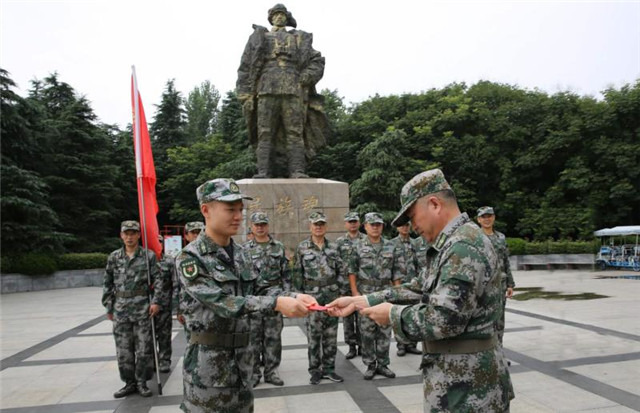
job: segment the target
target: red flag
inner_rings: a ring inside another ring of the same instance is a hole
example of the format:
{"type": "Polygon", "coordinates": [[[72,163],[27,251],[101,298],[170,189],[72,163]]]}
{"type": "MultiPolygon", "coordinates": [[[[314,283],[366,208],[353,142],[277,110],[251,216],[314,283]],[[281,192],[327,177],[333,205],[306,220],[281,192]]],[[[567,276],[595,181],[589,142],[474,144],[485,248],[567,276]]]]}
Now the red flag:
{"type": "Polygon", "coordinates": [[[139,209],[143,246],[155,252],[157,258],[161,259],[162,247],[158,239],[159,231],[157,220],[158,206],[156,198],[156,176],[148,129],[141,98],[137,86],[137,80],[134,66],[132,66],[132,82],[131,86],[134,141],[139,209]]]}

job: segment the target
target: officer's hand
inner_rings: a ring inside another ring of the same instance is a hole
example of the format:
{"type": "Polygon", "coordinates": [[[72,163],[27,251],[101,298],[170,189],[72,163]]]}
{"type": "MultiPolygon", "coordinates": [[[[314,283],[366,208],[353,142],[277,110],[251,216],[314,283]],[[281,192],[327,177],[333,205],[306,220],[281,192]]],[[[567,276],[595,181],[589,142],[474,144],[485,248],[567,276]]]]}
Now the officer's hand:
{"type": "Polygon", "coordinates": [[[316,298],[310,295],[306,294],[299,293],[296,295],[296,299],[301,302],[306,307],[308,307],[312,305],[316,305],[318,304],[316,298]]]}
{"type": "Polygon", "coordinates": [[[176,317],[180,324],[184,325],[186,321],[185,320],[184,316],[182,314],[178,314],[177,317],[176,317]]]}
{"type": "Polygon", "coordinates": [[[512,298],[513,294],[513,289],[512,287],[508,287],[506,293],[506,297],[508,298],[512,298]]]}
{"type": "Polygon", "coordinates": [[[108,320],[113,321],[114,317],[115,316],[111,313],[107,313],[106,315],[108,320]]]}
{"type": "Polygon", "coordinates": [[[281,313],[285,316],[293,318],[296,317],[302,317],[307,315],[308,311],[307,307],[300,301],[295,298],[289,297],[278,297],[277,300],[275,310],[281,313]]]}
{"type": "Polygon", "coordinates": [[[159,313],[160,309],[160,306],[156,304],[152,304],[149,308],[149,315],[152,317],[159,313]]]}
{"type": "Polygon", "coordinates": [[[366,302],[362,296],[362,298],[356,297],[350,297],[341,297],[333,301],[326,306],[329,307],[328,314],[332,316],[339,317],[344,317],[348,316],[360,308],[366,307],[367,306],[366,302]]]}
{"type": "Polygon", "coordinates": [[[393,304],[387,303],[382,303],[372,307],[360,309],[360,314],[368,317],[379,325],[382,326],[386,326],[390,324],[390,311],[393,304]]]}

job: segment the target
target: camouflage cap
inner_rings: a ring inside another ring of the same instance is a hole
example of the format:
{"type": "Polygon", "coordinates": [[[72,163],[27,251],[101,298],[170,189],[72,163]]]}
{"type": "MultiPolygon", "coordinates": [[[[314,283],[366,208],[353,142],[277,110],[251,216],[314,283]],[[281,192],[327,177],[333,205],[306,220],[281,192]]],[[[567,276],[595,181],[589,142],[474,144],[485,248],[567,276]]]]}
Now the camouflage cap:
{"type": "Polygon", "coordinates": [[[132,220],[126,220],[121,223],[121,232],[123,232],[129,230],[136,231],[140,232],[140,225],[138,221],[132,220]]]}
{"type": "Polygon", "coordinates": [[[495,215],[493,207],[489,206],[484,206],[477,209],[477,216],[488,215],[495,215]]]}
{"type": "Polygon", "coordinates": [[[354,211],[349,211],[351,212],[347,212],[344,216],[344,221],[358,221],[360,220],[359,215],[358,213],[354,211]]]}
{"type": "Polygon", "coordinates": [[[383,218],[381,214],[376,212],[370,212],[366,214],[365,215],[364,220],[365,224],[367,223],[371,224],[378,223],[384,224],[384,222],[383,218]]]}
{"type": "Polygon", "coordinates": [[[268,215],[264,212],[260,211],[256,212],[255,212],[251,215],[250,219],[253,224],[257,224],[262,223],[267,224],[269,223],[269,219],[268,215]]]}
{"type": "Polygon", "coordinates": [[[212,201],[227,202],[233,202],[244,199],[250,200],[254,199],[241,193],[239,187],[233,179],[223,178],[210,180],[199,186],[196,191],[198,200],[201,205],[212,201]]]}
{"type": "Polygon", "coordinates": [[[272,18],[276,13],[281,12],[285,14],[287,18],[286,25],[287,26],[295,28],[297,27],[297,23],[290,12],[289,12],[284,4],[278,3],[268,10],[268,19],[269,23],[273,25],[272,18]]]}
{"type": "Polygon", "coordinates": [[[313,213],[309,216],[309,220],[311,223],[324,222],[326,223],[327,222],[326,215],[322,212],[318,211],[313,213]]]}
{"type": "Polygon", "coordinates": [[[397,226],[403,225],[409,221],[409,217],[405,214],[415,202],[422,197],[430,194],[445,190],[452,190],[440,169],[433,169],[421,173],[415,176],[404,185],[401,191],[400,199],[401,203],[401,209],[391,224],[397,226]]]}
{"type": "Polygon", "coordinates": [[[205,227],[203,223],[199,221],[193,221],[185,224],[185,228],[184,229],[185,233],[186,233],[198,230],[200,231],[204,230],[205,227]]]}

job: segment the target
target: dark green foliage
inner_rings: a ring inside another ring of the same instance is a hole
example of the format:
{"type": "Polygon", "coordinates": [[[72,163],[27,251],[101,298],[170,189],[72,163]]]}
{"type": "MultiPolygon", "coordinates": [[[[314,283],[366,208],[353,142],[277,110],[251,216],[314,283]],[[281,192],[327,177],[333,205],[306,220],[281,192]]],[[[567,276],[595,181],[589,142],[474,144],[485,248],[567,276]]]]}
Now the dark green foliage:
{"type": "Polygon", "coordinates": [[[524,255],[527,241],[524,240],[519,238],[507,238],[506,240],[509,251],[509,254],[513,256],[516,255],[524,255]]]}
{"type": "Polygon", "coordinates": [[[38,253],[28,253],[30,254],[19,255],[1,258],[0,271],[4,274],[8,274],[13,273],[27,275],[48,275],[53,273],[58,270],[56,259],[54,255],[38,253]]]}
{"type": "Polygon", "coordinates": [[[65,270],[94,269],[101,268],[105,268],[107,262],[108,254],[104,253],[71,253],[65,254],[56,257],[58,271],[65,270]]]}

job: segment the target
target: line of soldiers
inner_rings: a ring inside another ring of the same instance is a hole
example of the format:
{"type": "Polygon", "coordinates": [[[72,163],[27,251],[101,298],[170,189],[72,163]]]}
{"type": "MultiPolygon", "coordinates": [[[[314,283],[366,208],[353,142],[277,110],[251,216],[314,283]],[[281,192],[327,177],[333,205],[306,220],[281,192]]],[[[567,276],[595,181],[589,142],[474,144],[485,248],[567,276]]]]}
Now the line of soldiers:
{"type": "Polygon", "coordinates": [[[309,216],[310,237],[298,244],[290,267],[283,244],[269,235],[269,217],[260,211],[251,216],[252,239],[240,247],[230,238],[237,233],[242,217],[244,196],[232,179],[214,179],[196,189],[205,223],[187,223],[184,237],[190,242],[176,258],[175,266],[169,258],[157,265],[153,254],[137,246],[141,231],[136,221],[124,221],[120,232],[125,246],[111,254],[107,266],[103,298],[109,319],[113,320],[120,375],[126,385],[113,395],[118,398],[136,392],[145,397],[152,395],[145,383],[152,375],[149,317],[155,315],[160,371],[170,371],[171,349],[171,308],[177,309],[178,320],[184,324],[188,342],[183,364],[184,398],[181,408],[184,412],[253,411],[253,389],[261,380],[281,387],[284,383],[277,371],[281,360],[283,317],[306,317],[310,384],[318,384],[323,378],[340,383],[344,379],[335,372],[338,318],[344,316],[345,342],[349,345],[348,360],[360,354],[366,367],[365,381],[378,374],[392,379],[396,375],[388,368],[391,330],[395,332],[399,355],[424,353],[422,365],[425,383],[425,405],[439,411],[458,411],[460,407],[492,411],[506,411],[513,393],[501,346],[504,327],[504,295],[511,296],[514,283],[508,265],[508,253],[503,235],[493,230],[494,212],[489,206],[478,209],[478,220],[487,237],[479,237],[476,229],[468,229],[469,219],[456,208],[455,197],[438,169],[415,176],[402,190],[403,209],[394,222],[400,235],[390,241],[381,236],[384,223],[381,215],[373,211],[364,215],[364,234],[359,232],[359,215],[352,211],[345,215],[346,234],[334,242],[326,239],[327,217],[320,211],[309,216]],[[431,196],[432,207],[421,205],[426,211],[449,208],[449,221],[438,230],[435,217],[410,219],[426,223],[415,229],[422,236],[411,241],[408,211],[417,209],[417,201],[431,196]],[[460,241],[464,246],[470,236],[474,242],[473,254],[456,259],[460,241]],[[485,377],[481,391],[473,388],[482,367],[496,373],[485,377]],[[470,371],[454,372],[447,356],[468,364],[470,371]],[[152,288],[147,288],[145,254],[149,263],[152,288]],[[378,310],[382,301],[404,304],[378,310]],[[455,232],[462,227],[466,228],[459,241],[455,232]],[[442,284],[448,294],[434,290],[442,284]],[[437,360],[435,374],[427,373],[437,360]],[[448,400],[449,392],[456,393],[456,400],[448,400]],[[422,341],[423,352],[417,349],[417,341],[422,341]],[[502,282],[502,290],[491,289],[502,282]]]}

